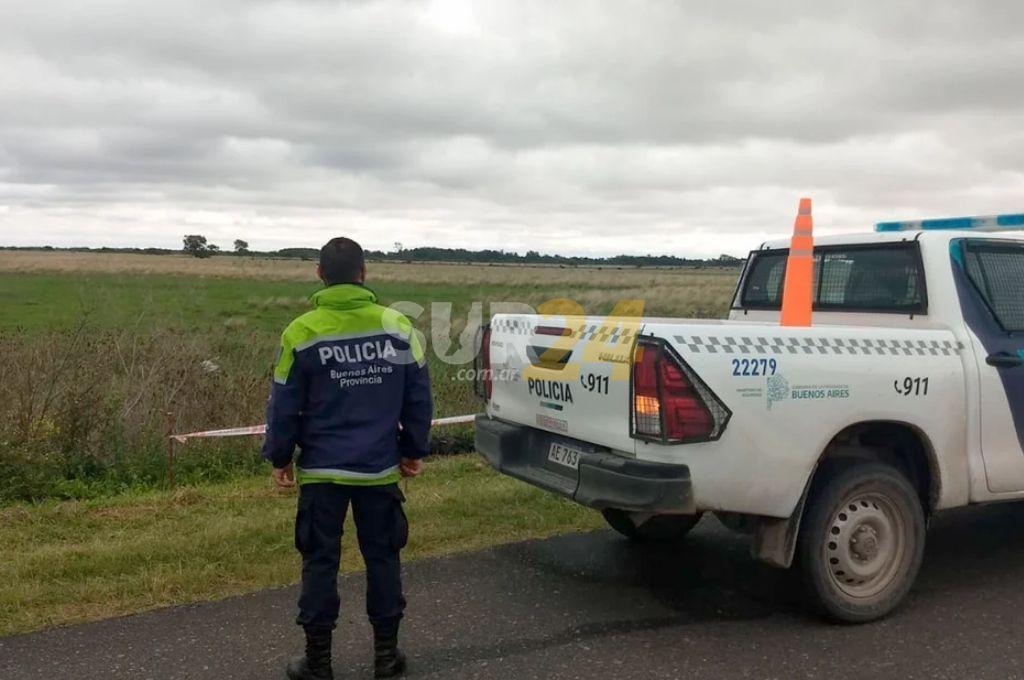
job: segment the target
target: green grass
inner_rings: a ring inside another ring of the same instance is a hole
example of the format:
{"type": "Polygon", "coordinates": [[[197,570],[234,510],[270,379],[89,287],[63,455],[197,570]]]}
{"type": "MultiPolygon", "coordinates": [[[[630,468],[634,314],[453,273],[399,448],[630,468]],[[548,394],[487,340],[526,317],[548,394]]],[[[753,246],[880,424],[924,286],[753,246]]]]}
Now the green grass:
{"type": "MultiPolygon", "coordinates": [[[[70,273],[0,273],[0,352],[7,358],[0,366],[0,500],[100,497],[132,488],[159,488],[166,476],[165,452],[167,412],[172,413],[177,432],[262,423],[271,366],[283,327],[309,307],[308,296],[319,287],[313,282],[207,277],[74,272],[70,273]],[[205,374],[201,365],[209,358],[222,368],[215,374],[205,374]]],[[[469,306],[475,301],[516,299],[539,287],[504,284],[449,285],[386,281],[375,287],[383,304],[406,300],[426,308],[415,323],[430,338],[432,301],[453,304],[452,349],[457,349],[469,306]]],[[[182,482],[201,483],[251,474],[260,464],[253,439],[190,445],[178,472],[182,482]]],[[[461,365],[447,364],[431,351],[429,358],[437,416],[474,413],[480,406],[467,379],[457,379],[461,365]]],[[[465,426],[435,433],[434,451],[470,450],[472,433],[465,426]]]]}
{"type": "MultiPolygon", "coordinates": [[[[294,318],[309,308],[308,297],[320,287],[316,283],[304,282],[205,277],[195,278],[181,275],[0,273],[0,298],[4,314],[0,318],[0,331],[24,330],[31,332],[74,329],[84,317],[93,326],[108,329],[122,328],[145,329],[173,327],[193,331],[224,327],[265,332],[275,336],[294,318]]],[[[410,300],[427,308],[423,321],[428,321],[431,301],[454,302],[456,317],[461,317],[472,300],[519,300],[542,293],[554,298],[558,293],[554,286],[477,284],[472,286],[394,282],[369,283],[384,304],[410,300]]]]}
{"type": "MultiPolygon", "coordinates": [[[[167,488],[165,455],[167,412],[173,413],[178,432],[262,422],[272,362],[282,328],[308,307],[307,297],[319,287],[308,279],[307,264],[191,261],[184,258],[121,259],[32,254],[31,269],[19,269],[24,258],[9,256],[0,275],[0,474],[0,538],[6,555],[0,562],[0,635],[118,615],[166,605],[214,598],[295,582],[299,564],[292,543],[295,498],[271,488],[254,439],[196,442],[178,450],[178,488],[167,488]],[[125,266],[165,267],[166,273],[122,273],[125,266]],[[214,360],[221,368],[212,374],[201,369],[204,360],[214,360]]],[[[414,322],[426,334],[437,416],[470,413],[480,409],[468,382],[454,379],[459,368],[438,358],[431,337],[431,302],[452,303],[455,347],[472,303],[498,301],[537,304],[562,296],[577,299],[588,313],[606,313],[621,299],[646,298],[648,314],[718,317],[727,307],[736,274],[729,271],[664,271],[379,265],[382,280],[369,282],[385,305],[406,300],[427,308],[414,322]]],[[[600,526],[600,515],[493,472],[473,454],[431,459],[428,475],[409,484],[409,511],[413,529],[406,557],[413,559],[600,526]]],[[[470,427],[436,433],[435,451],[466,451],[472,447],[470,427]]],[[[361,567],[349,533],[345,539],[344,570],[361,567]]]]}
{"type": "MultiPolygon", "coordinates": [[[[211,599],[296,582],[300,564],[292,542],[296,495],[272,488],[266,476],[221,484],[124,495],[108,499],[11,506],[0,511],[0,540],[6,556],[0,563],[0,635],[130,613],[166,605],[211,599]]],[[[411,535],[404,557],[409,560],[487,547],[495,544],[599,527],[599,514],[491,471],[475,454],[433,460],[424,475],[406,486],[411,535]]],[[[343,568],[346,573],[362,569],[350,520],[343,543],[343,568]]]]}
{"type": "MultiPolygon", "coordinates": [[[[271,366],[283,327],[309,307],[308,296],[319,287],[314,281],[210,275],[122,273],[74,270],[74,258],[63,262],[70,270],[0,272],[0,406],[0,503],[25,499],[100,497],[132,488],[160,488],[166,475],[165,453],[168,412],[180,432],[262,423],[271,366]],[[201,367],[212,360],[221,370],[208,375],[201,367]]],[[[576,297],[590,313],[608,312],[619,299],[649,294],[652,304],[683,314],[717,306],[727,299],[729,272],[564,271],[560,269],[456,268],[392,265],[382,280],[370,282],[384,304],[407,301],[424,309],[413,321],[426,338],[437,416],[473,413],[481,407],[464,372],[472,355],[472,338],[461,333],[478,318],[468,313],[475,303],[486,320],[492,302],[524,302],[534,305],[562,296],[576,297]],[[444,360],[462,349],[464,364],[444,360]],[[647,287],[652,281],[663,281],[663,292],[647,287]]],[[[180,470],[182,482],[202,483],[251,474],[259,465],[251,439],[193,446],[180,470]]],[[[442,453],[471,448],[471,430],[452,428],[435,434],[434,450],[442,453]]],[[[149,258],[157,264],[193,265],[187,259],[149,258]]]]}

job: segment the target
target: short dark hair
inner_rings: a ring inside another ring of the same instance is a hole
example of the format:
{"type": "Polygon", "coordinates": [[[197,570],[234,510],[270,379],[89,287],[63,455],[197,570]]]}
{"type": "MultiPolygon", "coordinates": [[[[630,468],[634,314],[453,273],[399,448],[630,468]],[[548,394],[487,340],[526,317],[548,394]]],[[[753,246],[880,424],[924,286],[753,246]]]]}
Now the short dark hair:
{"type": "Polygon", "coordinates": [[[321,276],[327,285],[358,282],[364,266],[364,252],[361,246],[352,239],[344,237],[336,237],[327,242],[321,249],[319,260],[321,276]]]}

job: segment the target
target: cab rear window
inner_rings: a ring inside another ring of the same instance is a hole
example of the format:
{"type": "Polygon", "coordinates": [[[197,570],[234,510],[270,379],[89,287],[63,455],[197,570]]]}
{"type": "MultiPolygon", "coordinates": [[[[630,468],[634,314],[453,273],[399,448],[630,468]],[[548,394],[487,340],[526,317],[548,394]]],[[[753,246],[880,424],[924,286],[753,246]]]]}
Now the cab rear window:
{"type": "MultiPolygon", "coordinates": [[[[834,246],[816,247],[814,251],[814,309],[824,311],[922,313],[926,311],[926,293],[919,247],[916,241],[839,247],[834,246]]],[[[734,309],[780,310],[788,249],[755,251],[751,254],[734,303],[734,309]]]]}

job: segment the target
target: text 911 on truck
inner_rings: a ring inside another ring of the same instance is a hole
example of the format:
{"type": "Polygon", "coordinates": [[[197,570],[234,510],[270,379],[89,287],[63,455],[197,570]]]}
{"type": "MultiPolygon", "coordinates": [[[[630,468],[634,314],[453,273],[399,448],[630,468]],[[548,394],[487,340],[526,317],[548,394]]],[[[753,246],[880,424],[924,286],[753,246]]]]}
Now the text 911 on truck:
{"type": "Polygon", "coordinates": [[[1024,214],[878,224],[874,233],[819,238],[806,254],[813,259],[813,326],[779,324],[791,242],[769,242],[751,253],[741,274],[728,320],[501,314],[482,330],[478,386],[487,408],[476,419],[476,447],[496,470],[601,511],[613,529],[636,540],[668,540],[683,537],[709,511],[729,527],[751,533],[753,556],[784,569],[798,562],[810,605],[828,617],[845,622],[866,622],[889,614],[908,595],[922,560],[928,517],[957,506],[1024,499],[1024,233],[1024,214]]]}

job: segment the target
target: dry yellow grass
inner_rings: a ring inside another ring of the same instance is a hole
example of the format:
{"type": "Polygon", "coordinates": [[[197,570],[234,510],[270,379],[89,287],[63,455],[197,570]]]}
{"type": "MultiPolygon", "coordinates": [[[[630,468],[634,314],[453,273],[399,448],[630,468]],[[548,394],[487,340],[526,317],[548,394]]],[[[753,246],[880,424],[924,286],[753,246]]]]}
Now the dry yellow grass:
{"type": "MultiPolygon", "coordinates": [[[[558,286],[591,288],[598,287],[619,290],[632,289],[649,294],[652,288],[678,290],[711,288],[731,291],[738,273],[736,269],[663,269],[604,266],[598,267],[579,267],[430,263],[391,263],[378,262],[368,264],[370,278],[374,281],[420,283],[558,286]]],[[[223,256],[201,259],[178,255],[157,255],[28,251],[0,251],[0,272],[79,272],[120,274],[143,273],[296,281],[315,281],[315,263],[300,260],[223,256]]]]}
{"type": "Polygon", "coordinates": [[[28,251],[0,251],[0,272],[75,272],[125,274],[181,274],[197,276],[214,276],[240,278],[259,278],[275,280],[304,280],[315,281],[315,264],[307,261],[295,260],[277,260],[265,258],[219,257],[200,259],[178,255],[157,255],[28,251]]]}

